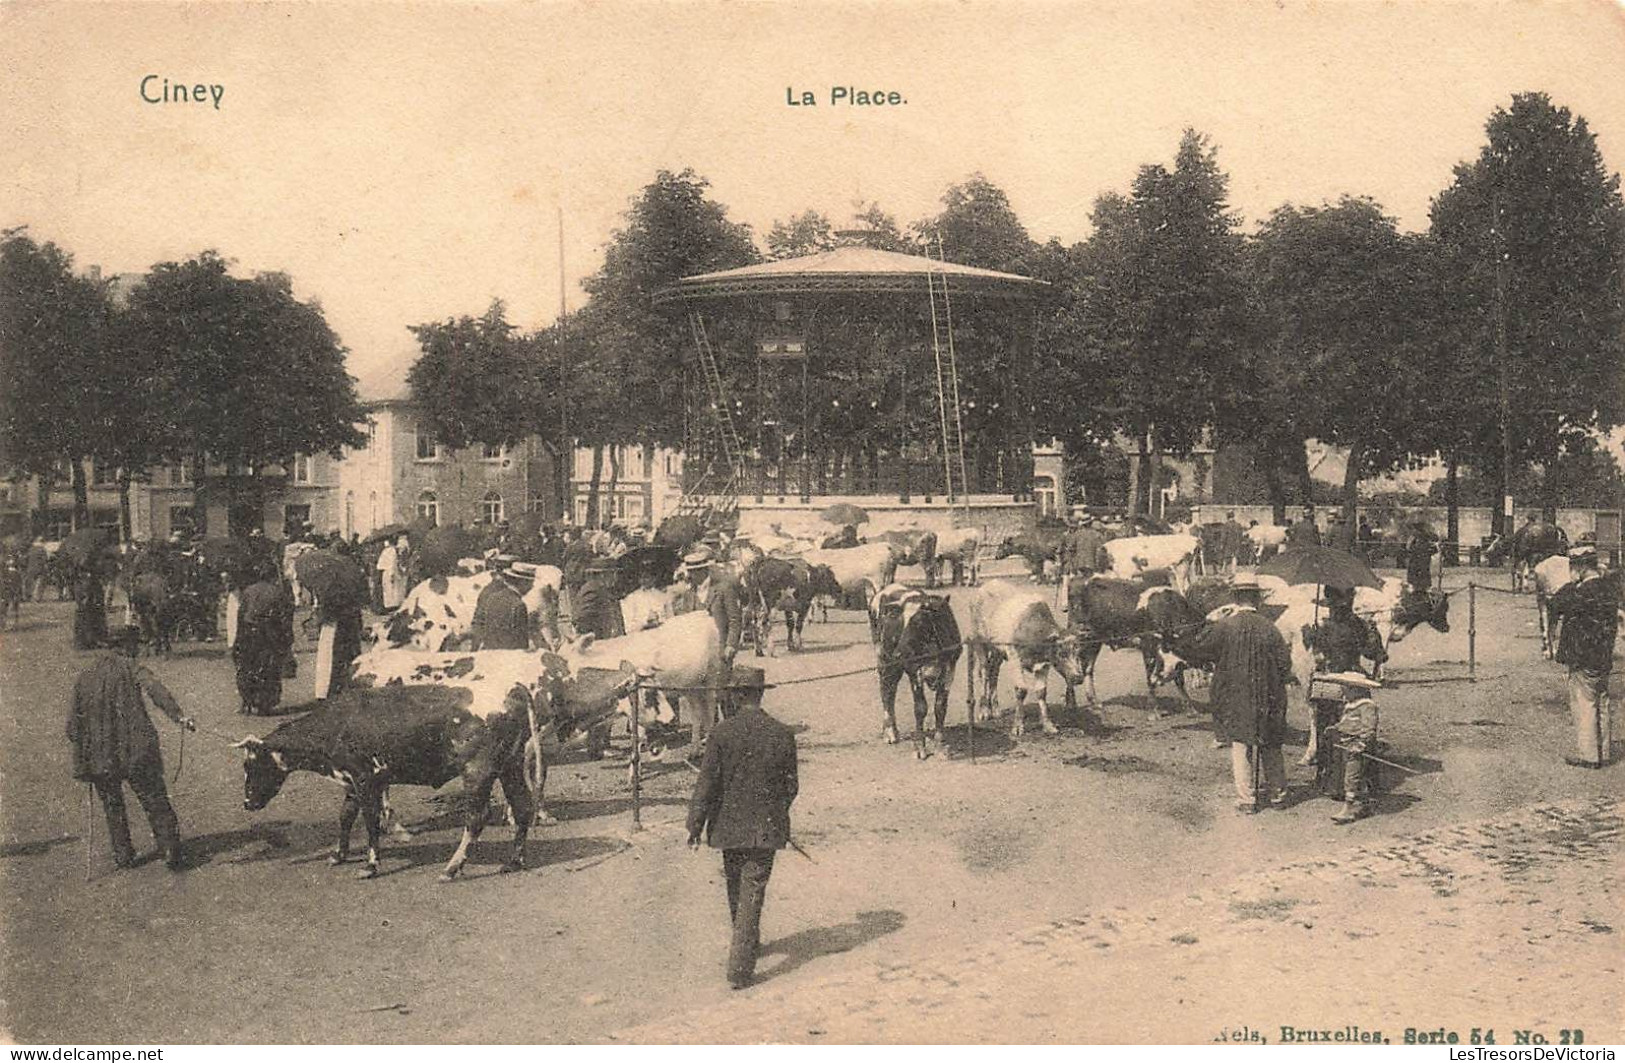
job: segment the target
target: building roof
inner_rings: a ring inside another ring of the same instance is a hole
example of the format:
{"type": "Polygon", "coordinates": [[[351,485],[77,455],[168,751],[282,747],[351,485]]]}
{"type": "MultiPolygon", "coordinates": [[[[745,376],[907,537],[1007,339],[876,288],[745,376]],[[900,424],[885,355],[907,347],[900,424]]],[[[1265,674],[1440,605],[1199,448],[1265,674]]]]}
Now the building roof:
{"type": "Polygon", "coordinates": [[[949,294],[974,294],[1031,299],[1048,286],[1045,282],[1028,277],[861,246],[846,246],[810,255],[685,277],[656,295],[656,303],[678,300],[829,292],[850,293],[928,293],[928,283],[946,284],[949,294]]]}

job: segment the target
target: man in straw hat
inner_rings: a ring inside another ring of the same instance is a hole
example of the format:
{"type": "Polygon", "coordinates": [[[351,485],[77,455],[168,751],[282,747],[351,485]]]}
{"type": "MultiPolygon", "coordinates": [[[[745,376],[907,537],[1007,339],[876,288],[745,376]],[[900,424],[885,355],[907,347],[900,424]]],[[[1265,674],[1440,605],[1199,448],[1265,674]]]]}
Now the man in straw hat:
{"type": "Polygon", "coordinates": [[[1577,754],[1564,757],[1566,763],[1577,767],[1600,768],[1611,761],[1613,731],[1608,680],[1613,669],[1613,651],[1618,629],[1619,590],[1613,581],[1601,578],[1595,543],[1583,540],[1568,551],[1573,579],[1554,595],[1549,605],[1554,615],[1563,620],[1556,659],[1569,667],[1568,689],[1578,748],[1577,754]]]}
{"type": "Polygon", "coordinates": [[[760,920],[776,851],[790,844],[790,807],[798,793],[798,755],[793,730],[761,710],[765,674],[760,668],[732,668],[724,702],[724,720],[714,728],[692,794],[687,820],[689,847],[698,850],[703,835],[709,847],[722,850],[732,932],[727,968],[728,983],[736,990],[751,984],[760,943],[760,920]]]}
{"type": "Polygon", "coordinates": [[[1209,699],[1219,737],[1231,743],[1233,777],[1240,811],[1249,814],[1259,811],[1261,799],[1278,806],[1286,802],[1286,781],[1282,747],[1285,734],[1286,684],[1293,679],[1289,649],[1274,625],[1256,611],[1263,597],[1255,575],[1242,572],[1231,585],[1237,604],[1230,614],[1203,629],[1189,642],[1188,658],[1215,666],[1209,699]]]}
{"type": "MultiPolygon", "coordinates": [[[[721,676],[730,676],[741,641],[743,628],[742,592],[731,571],[716,563],[711,549],[702,545],[683,557],[683,569],[689,584],[679,611],[706,610],[717,626],[721,645],[721,676]]],[[[695,719],[693,740],[697,748],[701,748],[714,720],[711,709],[703,708],[695,719]]]]}
{"type": "Polygon", "coordinates": [[[507,555],[500,555],[494,559],[495,577],[478,595],[471,623],[471,650],[494,649],[530,649],[530,619],[522,597],[516,585],[522,578],[514,569],[517,559],[507,555]]]}

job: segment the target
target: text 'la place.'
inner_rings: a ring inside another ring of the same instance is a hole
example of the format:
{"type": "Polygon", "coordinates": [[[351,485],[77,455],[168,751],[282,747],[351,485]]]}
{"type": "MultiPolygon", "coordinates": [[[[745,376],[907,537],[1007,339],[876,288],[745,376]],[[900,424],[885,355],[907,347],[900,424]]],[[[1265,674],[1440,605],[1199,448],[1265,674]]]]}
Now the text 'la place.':
{"type": "MultiPolygon", "coordinates": [[[[830,86],[827,92],[828,105],[833,106],[898,106],[907,104],[906,98],[897,90],[861,89],[854,86],[838,86],[830,86]]],[[[817,106],[819,101],[816,93],[810,90],[796,90],[792,87],[786,86],[786,106],[817,106]]]]}

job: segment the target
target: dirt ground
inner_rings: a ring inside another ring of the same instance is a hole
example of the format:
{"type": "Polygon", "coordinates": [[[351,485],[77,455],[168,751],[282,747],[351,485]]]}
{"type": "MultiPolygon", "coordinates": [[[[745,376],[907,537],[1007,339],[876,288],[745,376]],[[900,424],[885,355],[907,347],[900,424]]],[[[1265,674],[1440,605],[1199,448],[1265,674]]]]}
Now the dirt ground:
{"type": "MultiPolygon", "coordinates": [[[[976,763],[965,756],[964,698],[955,686],[949,752],[918,763],[909,744],[884,746],[872,674],[782,687],[767,694],[767,709],[799,729],[802,795],[794,809],[795,835],[813,859],[781,853],[769,891],[760,986],[731,995],[722,976],[728,925],[718,854],[687,852],[681,823],[693,773],[673,756],[649,770],[640,832],[632,833],[625,764],[574,759],[551,770],[548,801],[561,821],[532,833],[528,873],[497,876],[508,829],[488,828],[459,883],[434,880],[457,838],[456,793],[398,787],[391,797],[417,837],[384,845],[382,878],[366,883],[327,863],[339,798],[331,782],[298,774],[265,812],[243,811],[240,757],[209,734],[187,736],[158,719],[191,867],[173,874],[156,862],[114,873],[98,807],[91,825],[95,877],[86,882],[86,793],[72,778],[63,730],[67,692],[85,657],[70,650],[69,604],[26,605],[21,629],[0,633],[0,897],[5,908],[0,1023],[20,1042],[531,1042],[604,1040],[759,996],[782,998],[878,961],[903,965],[1003,941],[1038,924],[1194,896],[1197,904],[1233,904],[1235,884],[1280,869],[1511,814],[1545,802],[1617,798],[1624,767],[1588,772],[1563,765],[1571,740],[1560,667],[1539,659],[1531,599],[1481,591],[1477,598],[1477,683],[1466,683],[1467,594],[1453,598],[1450,634],[1423,629],[1394,648],[1381,732],[1402,772],[1372,818],[1344,828],[1329,822],[1336,805],[1309,792],[1307,768],[1290,767],[1299,797],[1290,808],[1245,818],[1234,813],[1226,752],[1212,749],[1207,716],[1187,710],[1152,720],[1134,651],[1102,655],[1099,712],[1060,713],[1058,737],[979,731],[976,763]]],[[[206,730],[234,734],[275,724],[240,717],[224,647],[191,644],[152,666],[206,730]]],[[[1174,949],[1123,950],[1089,973],[1120,988],[1177,977],[1218,990],[1255,954],[1212,942],[1200,962],[1174,949]]],[[[807,651],[766,662],[771,682],[845,671],[874,659],[860,614],[837,613],[810,628],[807,651]]],[[[1486,1007],[1517,1022],[1528,973],[1446,954],[1429,966],[1442,981],[1470,968],[1486,1007]]],[[[1106,1041],[1145,1037],[1157,996],[1123,993],[1086,1033],[1106,1041]]],[[[1392,977],[1392,953],[1360,948],[1339,954],[1350,992],[1392,977]]],[[[1415,949],[1374,891],[1362,903],[1360,935],[1415,949]]],[[[1462,569],[1448,574],[1448,589],[1474,579],[1505,588],[1504,574],[1462,569]]],[[[903,1024],[887,1037],[932,1040],[929,1030],[903,1024]]],[[[1618,953],[1614,919],[1591,940],[1618,953]]],[[[1472,903],[1509,904],[1511,895],[1479,890],[1472,903]]],[[[1620,1040],[1625,1029],[1592,1030],[1591,1042],[1620,1040]]],[[[1163,1031],[1176,1039],[1208,1039],[1199,1029],[1163,1031]]],[[[131,800],[138,849],[149,836],[131,800]]],[[[1396,1021],[1371,1004],[1366,1024],[1396,1021]]],[[[309,659],[302,659],[298,696],[308,689],[309,659]]],[[[772,1039],[813,1039],[788,1027],[772,1039]]],[[[975,1038],[1000,1041],[996,1023],[975,1038]]],[[[1034,1038],[1032,1021],[1009,1033],[1034,1038]]],[[[1555,849],[1527,859],[1562,861],[1555,849]]]]}

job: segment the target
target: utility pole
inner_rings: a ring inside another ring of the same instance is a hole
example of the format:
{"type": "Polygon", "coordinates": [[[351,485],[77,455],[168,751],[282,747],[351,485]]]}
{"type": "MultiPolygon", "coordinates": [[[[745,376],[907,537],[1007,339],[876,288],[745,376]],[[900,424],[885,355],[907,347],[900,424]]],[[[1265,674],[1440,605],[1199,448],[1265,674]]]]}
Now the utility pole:
{"type": "Polygon", "coordinates": [[[1515,521],[1508,505],[1512,495],[1512,447],[1510,435],[1510,394],[1507,337],[1507,246],[1503,223],[1504,217],[1499,173],[1493,197],[1495,252],[1495,336],[1502,460],[1502,496],[1500,508],[1500,523],[1503,535],[1511,535],[1515,521]]]}

